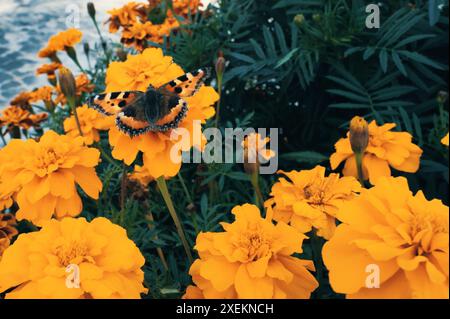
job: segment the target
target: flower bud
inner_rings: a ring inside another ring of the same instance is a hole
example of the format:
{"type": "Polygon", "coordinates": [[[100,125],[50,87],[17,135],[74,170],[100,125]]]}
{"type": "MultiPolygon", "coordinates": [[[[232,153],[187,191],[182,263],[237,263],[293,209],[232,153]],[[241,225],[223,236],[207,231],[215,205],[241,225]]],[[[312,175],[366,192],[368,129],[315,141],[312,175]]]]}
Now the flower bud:
{"type": "Polygon", "coordinates": [[[359,154],[363,154],[366,149],[368,145],[369,139],[368,123],[363,117],[355,116],[350,123],[350,133],[349,135],[351,147],[354,153],[359,154]]]}
{"type": "Polygon", "coordinates": [[[87,9],[90,16],[94,21],[95,19],[96,12],[94,4],[92,2],[88,2],[87,5],[87,9]]]}
{"type": "Polygon", "coordinates": [[[305,18],[303,14],[297,14],[294,18],[294,22],[299,28],[302,25],[305,20],[305,18]]]}
{"type": "Polygon", "coordinates": [[[85,42],[83,45],[84,52],[86,56],[89,56],[90,48],[89,43],[85,42]]]}
{"type": "Polygon", "coordinates": [[[222,77],[226,67],[226,61],[223,55],[223,52],[221,51],[218,52],[218,57],[216,61],[215,67],[216,73],[218,77],[222,77]]]}
{"type": "Polygon", "coordinates": [[[68,101],[72,100],[73,101],[75,100],[76,92],[76,82],[74,77],[71,71],[65,67],[61,67],[59,71],[58,78],[60,87],[62,92],[68,101]]]}
{"type": "Polygon", "coordinates": [[[437,102],[440,104],[444,104],[447,100],[448,96],[448,92],[444,91],[439,91],[437,97],[437,102]]]}

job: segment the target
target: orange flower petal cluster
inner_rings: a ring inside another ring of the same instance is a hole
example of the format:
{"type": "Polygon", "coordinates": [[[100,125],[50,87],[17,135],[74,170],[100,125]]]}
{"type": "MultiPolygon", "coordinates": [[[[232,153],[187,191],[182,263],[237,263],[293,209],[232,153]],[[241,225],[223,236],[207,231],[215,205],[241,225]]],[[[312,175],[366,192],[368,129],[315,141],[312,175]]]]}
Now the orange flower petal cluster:
{"type": "MultiPolygon", "coordinates": [[[[6,209],[11,207],[13,203],[13,195],[15,192],[14,190],[10,190],[7,183],[3,180],[2,176],[0,176],[0,212],[6,209]]],[[[0,151],[0,160],[2,160],[1,153],[0,151]]]]}
{"type": "Polygon", "coordinates": [[[173,0],[172,3],[173,7],[173,11],[174,11],[176,15],[185,16],[185,18],[189,14],[190,14],[194,15],[202,6],[201,0],[173,0]]]}
{"type": "Polygon", "coordinates": [[[259,209],[253,205],[236,206],[232,211],[236,219],[234,223],[221,223],[225,231],[220,233],[200,233],[197,238],[196,247],[200,257],[191,267],[190,273],[197,288],[189,287],[184,298],[197,298],[201,297],[222,299],[231,298],[247,299],[262,298],[284,298],[307,299],[319,284],[308,270],[315,271],[312,261],[299,259],[291,255],[302,252],[302,242],[306,237],[295,229],[282,222],[274,225],[271,220],[262,218],[259,209]]]}
{"type": "Polygon", "coordinates": [[[83,34],[80,30],[73,28],[69,29],[58,33],[58,34],[51,36],[46,47],[40,50],[37,57],[46,58],[46,57],[50,58],[54,57],[57,51],[64,51],[68,47],[72,47],[76,45],[76,44],[80,42],[83,34]]]}
{"type": "MultiPolygon", "coordinates": [[[[418,146],[412,143],[412,136],[407,132],[398,132],[390,131],[397,125],[393,123],[389,123],[379,126],[373,120],[369,125],[369,144],[364,153],[362,162],[364,178],[369,180],[373,185],[379,177],[383,177],[391,176],[391,167],[397,170],[410,173],[416,172],[419,168],[422,151],[418,146]]],[[[342,173],[346,176],[353,176],[357,177],[357,170],[355,156],[351,147],[349,136],[347,134],[347,138],[340,139],[335,145],[336,152],[330,156],[330,162],[332,169],[336,169],[344,160],[346,162],[342,173]]]]}
{"type": "Polygon", "coordinates": [[[18,233],[18,232],[15,226],[16,226],[16,221],[14,215],[7,213],[9,214],[4,214],[0,213],[0,261],[3,254],[4,250],[10,246],[11,241],[18,233]]]}
{"type": "Polygon", "coordinates": [[[60,221],[53,219],[44,223],[43,228],[39,231],[20,235],[16,241],[6,250],[0,263],[0,292],[14,288],[6,294],[6,298],[15,299],[48,299],[52,298],[65,299],[85,298],[106,299],[137,299],[141,298],[141,293],[147,293],[147,289],[143,286],[144,274],[142,270],[145,260],[141,253],[134,243],[127,237],[126,230],[104,218],[96,218],[89,223],[83,218],[65,218],[60,221]],[[73,278],[68,277],[73,274],[73,278]]]}
{"type": "Polygon", "coordinates": [[[15,106],[20,106],[20,107],[28,109],[30,106],[30,101],[32,97],[32,96],[31,92],[24,91],[22,92],[21,92],[10,101],[10,105],[15,106]]]}
{"type": "Polygon", "coordinates": [[[41,65],[36,71],[36,75],[46,74],[49,80],[53,80],[56,79],[56,71],[58,71],[62,66],[62,64],[58,62],[52,62],[50,63],[41,65]]]}
{"type": "MultiPolygon", "coordinates": [[[[151,85],[158,87],[180,76],[184,73],[182,69],[172,61],[171,57],[163,55],[162,49],[150,48],[137,55],[129,55],[125,62],[112,62],[108,68],[106,75],[106,92],[138,90],[136,91],[145,91],[151,85]]],[[[133,163],[139,152],[143,152],[144,166],[155,179],[161,176],[171,177],[177,174],[182,164],[172,161],[170,154],[176,141],[170,139],[171,131],[164,133],[156,133],[152,132],[132,138],[120,131],[115,125],[109,132],[109,141],[113,148],[112,154],[115,159],[122,160],[129,165],[133,163]]],[[[190,143],[183,145],[182,150],[189,150],[194,144],[194,135],[202,137],[201,127],[194,124],[196,120],[203,123],[215,114],[213,105],[218,99],[218,95],[212,87],[204,86],[193,96],[185,99],[189,108],[187,115],[181,123],[179,127],[187,130],[190,135],[190,143]]]]}
{"type": "Polygon", "coordinates": [[[32,139],[25,140],[12,140],[7,146],[0,150],[0,172],[4,180],[8,181],[4,191],[16,191],[15,195],[19,209],[16,215],[18,220],[27,219],[39,226],[54,215],[58,218],[66,216],[76,216],[82,211],[82,202],[75,185],[80,186],[87,196],[97,199],[102,188],[102,183],[96,174],[95,167],[99,163],[100,154],[98,150],[84,146],[83,138],[79,137],[75,138],[65,135],[59,135],[53,131],[47,131],[38,142],[32,139]]]}
{"type": "Polygon", "coordinates": [[[43,86],[31,92],[31,97],[30,102],[34,103],[37,102],[41,101],[46,102],[51,102],[54,91],[54,88],[50,86],[43,86]]]}
{"type": "MultiPolygon", "coordinates": [[[[86,105],[77,108],[76,110],[84,140],[86,145],[90,145],[100,140],[99,130],[107,130],[114,125],[114,119],[110,117],[105,117],[100,114],[94,109],[90,108],[86,105]]],[[[73,115],[63,121],[64,129],[67,135],[74,137],[78,137],[80,135],[76,120],[74,115],[73,115]]]]}
{"type": "Polygon", "coordinates": [[[33,127],[38,127],[41,122],[47,119],[47,113],[33,114],[29,112],[29,111],[18,106],[9,106],[3,110],[0,114],[0,127],[7,126],[9,130],[15,127],[19,127],[27,130],[33,127]]]}
{"type": "Polygon", "coordinates": [[[274,151],[266,148],[266,144],[270,142],[270,137],[261,138],[263,137],[258,133],[252,133],[246,136],[242,144],[243,149],[244,147],[244,157],[246,162],[249,161],[253,163],[261,157],[267,161],[276,155],[274,151]]]}
{"type": "Polygon", "coordinates": [[[271,198],[264,203],[266,207],[273,210],[273,216],[274,220],[288,223],[302,233],[306,233],[312,230],[313,228],[317,230],[317,235],[327,239],[331,238],[334,233],[336,226],[336,215],[340,207],[346,202],[353,199],[361,189],[360,183],[353,177],[344,177],[340,178],[338,174],[330,174],[327,178],[325,175],[325,168],[321,166],[316,166],[313,170],[308,170],[285,172],[280,172],[288,178],[283,177],[272,187],[271,198]]]}
{"type": "Polygon", "coordinates": [[[128,27],[136,23],[138,19],[145,20],[147,16],[147,9],[146,4],[143,3],[129,2],[122,7],[117,9],[114,9],[107,12],[111,15],[107,22],[109,22],[109,32],[114,33],[118,31],[120,27],[128,27]]]}
{"type": "Polygon", "coordinates": [[[407,181],[404,177],[379,179],[373,188],[361,190],[361,195],[343,205],[337,216],[343,222],[337,228],[335,234],[323,249],[323,259],[328,269],[331,286],[336,292],[346,294],[348,298],[449,298],[449,208],[439,200],[428,201],[420,190],[415,196],[409,189],[407,181]],[[378,288],[371,287],[378,279],[368,278],[371,272],[378,276],[379,282],[378,288]]]}

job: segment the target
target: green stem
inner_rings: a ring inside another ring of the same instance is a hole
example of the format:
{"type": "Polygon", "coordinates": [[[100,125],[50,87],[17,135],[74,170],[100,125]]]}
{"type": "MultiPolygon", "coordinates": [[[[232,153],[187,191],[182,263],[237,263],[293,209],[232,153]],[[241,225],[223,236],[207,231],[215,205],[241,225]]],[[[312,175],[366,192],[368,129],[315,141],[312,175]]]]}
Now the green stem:
{"type": "Polygon", "coordinates": [[[217,102],[216,113],[215,123],[215,127],[218,128],[220,117],[220,110],[222,95],[222,77],[220,76],[219,75],[217,79],[218,87],[218,92],[219,98],[217,102]]]}
{"type": "Polygon", "coordinates": [[[124,162],[123,167],[121,181],[120,203],[121,211],[121,217],[122,223],[124,219],[125,205],[126,191],[127,185],[127,166],[124,162]]]}
{"type": "MultiPolygon", "coordinates": [[[[182,176],[180,172],[177,175],[181,184],[186,197],[188,200],[189,204],[195,207],[191,196],[189,192],[182,176]]],[[[192,220],[194,227],[196,233],[199,233],[199,229],[197,221],[194,215],[193,214],[189,214],[192,216],[192,220]]]]}
{"type": "Polygon", "coordinates": [[[163,176],[156,179],[156,181],[159,189],[162,195],[171,216],[174,222],[179,236],[181,240],[185,250],[187,256],[191,264],[193,262],[193,258],[191,253],[190,248],[188,243],[179,218],[177,214],[170,195],[167,186],[166,182],[163,176]]]}
{"type": "Polygon", "coordinates": [[[103,157],[111,164],[117,167],[119,166],[109,154],[105,151],[100,142],[95,144],[100,151],[103,157]]]}
{"type": "Polygon", "coordinates": [[[357,170],[358,179],[362,186],[364,187],[364,178],[362,165],[363,157],[363,153],[355,153],[355,158],[357,170]]]}
{"type": "Polygon", "coordinates": [[[80,136],[84,136],[78,116],[76,108],[76,104],[74,98],[72,97],[68,98],[67,99],[68,103],[74,114],[75,119],[76,123],[80,136]]]}
{"type": "Polygon", "coordinates": [[[106,48],[106,43],[104,39],[98,26],[97,20],[92,17],[91,17],[97,32],[100,38],[101,44],[103,50],[107,61],[107,65],[109,65],[109,62],[110,58],[106,48]]]}
{"type": "Polygon", "coordinates": [[[264,199],[260,188],[259,181],[259,173],[256,169],[251,175],[251,182],[254,189],[255,190],[255,194],[256,204],[262,208],[264,207],[264,199]]]}

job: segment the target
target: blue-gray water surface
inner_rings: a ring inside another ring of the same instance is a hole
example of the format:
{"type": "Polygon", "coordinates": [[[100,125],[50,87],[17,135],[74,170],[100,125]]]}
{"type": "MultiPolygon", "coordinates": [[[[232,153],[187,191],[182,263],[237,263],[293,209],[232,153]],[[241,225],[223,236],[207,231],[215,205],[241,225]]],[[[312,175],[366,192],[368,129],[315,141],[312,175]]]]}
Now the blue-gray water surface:
{"type": "MultiPolygon", "coordinates": [[[[36,76],[35,71],[38,66],[49,61],[37,57],[37,52],[46,45],[48,38],[52,35],[71,27],[77,27],[83,31],[83,42],[88,42],[92,47],[98,39],[94,26],[86,11],[86,5],[89,0],[0,0],[0,109],[6,107],[10,99],[22,90],[29,90],[47,83],[45,75],[36,76]]],[[[95,4],[97,11],[97,17],[104,36],[110,36],[107,31],[107,27],[104,23],[108,16],[106,12],[113,8],[119,7],[131,0],[90,0],[95,4]]],[[[77,70],[75,65],[63,57],[63,62],[73,70],[77,70]]],[[[82,44],[77,45],[78,56],[83,56],[82,44]]]]}

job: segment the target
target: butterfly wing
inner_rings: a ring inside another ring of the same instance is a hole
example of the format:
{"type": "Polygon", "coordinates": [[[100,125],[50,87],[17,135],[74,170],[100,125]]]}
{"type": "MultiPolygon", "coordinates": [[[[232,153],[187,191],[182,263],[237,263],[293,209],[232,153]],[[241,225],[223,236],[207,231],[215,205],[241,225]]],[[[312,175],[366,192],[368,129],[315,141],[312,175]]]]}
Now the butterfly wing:
{"type": "Polygon", "coordinates": [[[162,86],[158,89],[162,91],[166,90],[173,93],[182,98],[191,96],[195,94],[204,83],[204,80],[208,77],[208,73],[209,73],[207,69],[200,69],[196,71],[189,72],[166,84],[162,86]]]}
{"type": "Polygon", "coordinates": [[[144,96],[144,92],[136,91],[127,91],[123,92],[115,92],[99,94],[91,97],[89,101],[89,106],[95,109],[101,113],[108,116],[115,115],[121,112],[126,107],[135,103],[140,100],[142,100],[144,96]]]}

